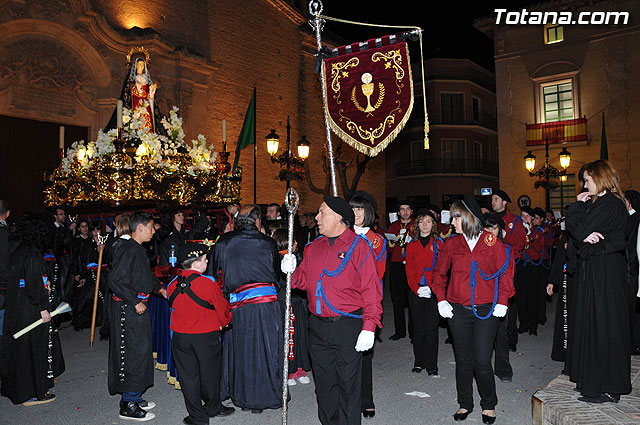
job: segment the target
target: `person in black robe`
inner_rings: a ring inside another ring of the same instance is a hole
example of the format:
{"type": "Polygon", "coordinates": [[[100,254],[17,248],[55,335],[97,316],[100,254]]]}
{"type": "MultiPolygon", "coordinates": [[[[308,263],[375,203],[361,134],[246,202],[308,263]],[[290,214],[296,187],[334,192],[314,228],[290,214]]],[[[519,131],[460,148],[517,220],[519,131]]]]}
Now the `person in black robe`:
{"type": "Polygon", "coordinates": [[[569,323],[569,316],[571,285],[573,277],[573,273],[569,271],[568,266],[567,250],[568,246],[567,236],[563,234],[560,238],[557,246],[555,255],[548,279],[547,292],[550,295],[557,294],[555,319],[551,358],[556,361],[565,362],[568,341],[569,323]]]}
{"type": "Polygon", "coordinates": [[[635,296],[638,292],[638,280],[639,264],[637,250],[638,229],[640,224],[640,193],[634,190],[628,190],[624,192],[627,200],[627,209],[629,213],[626,235],[626,247],[627,269],[629,291],[631,353],[634,355],[640,354],[640,300],[635,296]]]}
{"type": "Polygon", "coordinates": [[[0,345],[1,347],[3,337],[2,326],[3,328],[4,308],[4,304],[8,280],[9,247],[10,235],[10,231],[6,221],[10,214],[9,205],[7,201],[0,199],[0,345]]]}
{"type": "Polygon", "coordinates": [[[236,230],[223,234],[215,245],[209,262],[208,275],[217,277],[220,269],[222,271],[225,294],[229,295],[233,317],[232,329],[224,333],[223,358],[223,376],[221,386],[222,400],[230,397],[235,405],[258,414],[266,408],[276,409],[282,406],[281,380],[283,357],[282,313],[277,297],[277,275],[279,256],[275,241],[258,230],[261,224],[261,214],[258,206],[248,204],[243,206],[234,224],[236,230]]]}
{"type": "Polygon", "coordinates": [[[115,249],[109,286],[112,293],[110,316],[110,336],[108,378],[108,387],[111,395],[121,392],[120,419],[149,420],[156,416],[144,409],[152,409],[156,404],[142,399],[142,393],[153,384],[153,365],[151,327],[150,315],[147,309],[147,301],[150,293],[156,291],[166,297],[166,292],[151,271],[146,251],[141,244],[150,240],[155,232],[153,219],[148,213],[139,212],[132,214],[129,224],[132,234],[130,239],[123,239],[115,249]]]}
{"type": "Polygon", "coordinates": [[[51,210],[54,219],[53,223],[50,227],[53,240],[53,245],[52,250],[59,267],[59,275],[55,283],[58,287],[62,300],[71,304],[73,293],[74,282],[73,273],[75,271],[74,258],[72,257],[73,233],[77,224],[73,222],[67,227],[67,216],[65,210],[59,206],[51,210]]]}
{"type": "Polygon", "coordinates": [[[201,239],[209,224],[208,218],[205,213],[201,212],[196,213],[193,227],[187,231],[185,228],[185,216],[182,209],[176,208],[164,217],[163,222],[156,239],[160,241],[158,256],[159,256],[158,265],[162,266],[170,264],[169,259],[169,253],[173,245],[176,255],[182,245],[183,246],[187,240],[194,240],[201,239]]]}
{"type": "Polygon", "coordinates": [[[36,216],[27,216],[19,222],[14,236],[15,240],[12,249],[9,270],[5,319],[3,332],[6,336],[0,348],[0,374],[2,378],[1,394],[7,397],[15,404],[22,403],[27,406],[55,401],[55,395],[48,392],[54,385],[53,379],[64,371],[64,364],[60,347],[54,327],[50,314],[55,308],[57,301],[52,294],[48,275],[49,271],[43,253],[50,245],[50,234],[43,219],[36,216]],[[39,319],[43,319],[44,323],[16,340],[10,336],[39,319]]]}
{"type": "Polygon", "coordinates": [[[576,202],[567,209],[566,228],[574,242],[577,254],[577,267],[571,309],[575,311],[571,315],[566,367],[570,379],[577,384],[575,388],[582,393],[581,401],[597,403],[618,401],[621,395],[631,392],[630,371],[630,355],[628,301],[629,292],[626,275],[625,248],[625,233],[628,217],[618,179],[618,175],[607,160],[599,160],[585,165],[583,176],[587,191],[579,194],[576,202]]]}

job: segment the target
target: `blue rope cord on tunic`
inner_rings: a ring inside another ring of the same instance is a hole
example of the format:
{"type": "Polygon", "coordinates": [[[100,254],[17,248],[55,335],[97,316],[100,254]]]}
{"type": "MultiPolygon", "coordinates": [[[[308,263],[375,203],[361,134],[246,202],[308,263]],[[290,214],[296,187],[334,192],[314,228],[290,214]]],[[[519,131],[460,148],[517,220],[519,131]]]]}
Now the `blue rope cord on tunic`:
{"type": "Polygon", "coordinates": [[[470,284],[472,292],[471,294],[472,308],[473,313],[478,319],[485,320],[489,318],[493,313],[498,300],[499,284],[499,279],[508,268],[511,257],[511,248],[508,244],[506,247],[506,261],[496,273],[487,276],[481,269],[479,269],[476,261],[472,261],[471,265],[470,284]],[[487,315],[483,317],[481,317],[477,314],[474,301],[475,289],[477,283],[476,278],[476,271],[479,273],[483,280],[487,281],[494,279],[495,284],[494,287],[494,298],[491,309],[487,315]]]}
{"type": "MultiPolygon", "coordinates": [[[[539,261],[537,262],[531,259],[529,255],[525,252],[524,256],[526,256],[524,265],[525,266],[527,261],[532,264],[532,265],[537,266],[541,265],[544,259],[544,247],[543,249],[543,254],[539,261]]],[[[543,233],[543,239],[544,237],[544,231],[541,227],[537,226],[536,228],[533,236],[535,237],[535,236],[538,232],[540,229],[543,233]]]]}
{"type": "MultiPolygon", "coordinates": [[[[363,315],[357,315],[341,311],[336,308],[328,301],[322,285],[322,280],[324,276],[333,277],[339,276],[344,270],[350,260],[359,239],[362,239],[367,242],[369,246],[373,249],[367,238],[361,235],[357,235],[347,252],[344,258],[336,269],[332,271],[325,270],[324,268],[317,283],[316,292],[316,314],[321,316],[321,302],[324,301],[328,308],[334,312],[334,313],[348,317],[360,319],[363,315]]],[[[367,254],[365,259],[371,254],[367,254]]]]}
{"type": "Polygon", "coordinates": [[[437,240],[443,240],[440,238],[433,238],[433,252],[434,252],[432,264],[430,268],[423,267],[421,278],[419,285],[420,287],[428,286],[428,282],[424,275],[425,273],[433,270],[435,266],[438,251],[437,246],[437,240]]]}

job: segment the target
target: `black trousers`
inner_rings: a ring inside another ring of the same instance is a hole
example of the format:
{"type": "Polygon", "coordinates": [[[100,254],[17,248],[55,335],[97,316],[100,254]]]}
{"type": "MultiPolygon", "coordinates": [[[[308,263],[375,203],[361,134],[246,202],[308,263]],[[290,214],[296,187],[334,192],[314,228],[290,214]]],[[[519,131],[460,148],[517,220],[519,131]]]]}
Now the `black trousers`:
{"type": "Polygon", "coordinates": [[[372,360],[374,352],[374,348],[362,353],[362,369],[361,392],[361,410],[363,411],[369,409],[375,409],[375,404],[373,399],[372,376],[372,360]]]}
{"type": "Polygon", "coordinates": [[[405,268],[405,264],[401,262],[390,262],[390,290],[393,307],[394,324],[395,330],[395,335],[406,336],[407,330],[405,316],[405,308],[409,307],[408,300],[408,286],[405,268]]]}
{"type": "MultiPolygon", "coordinates": [[[[494,347],[495,351],[494,364],[495,375],[501,378],[512,378],[513,372],[509,359],[509,337],[507,327],[508,317],[498,318],[498,328],[494,347]]],[[[508,310],[507,315],[511,314],[508,310]]]]}
{"type": "Polygon", "coordinates": [[[311,313],[309,323],[309,350],[312,362],[312,367],[316,390],[319,420],[324,425],[352,425],[361,423],[361,382],[362,354],[355,350],[355,345],[362,328],[362,320],[342,316],[335,320],[327,320],[311,313]]]}
{"type": "Polygon", "coordinates": [[[172,339],[172,352],[181,386],[186,408],[189,415],[196,423],[209,424],[209,417],[218,413],[221,408],[220,391],[221,369],[221,343],[219,331],[202,334],[186,334],[174,332],[172,339]]]}
{"type": "Polygon", "coordinates": [[[429,371],[438,371],[438,352],[439,340],[438,336],[439,316],[436,299],[433,295],[431,298],[421,298],[410,290],[408,295],[413,329],[413,338],[414,366],[423,368],[429,371]]]}
{"type": "Polygon", "coordinates": [[[536,266],[529,263],[525,266],[521,262],[516,267],[520,269],[517,273],[518,278],[515,280],[516,288],[516,296],[519,320],[521,330],[537,331],[539,312],[540,293],[542,289],[542,283],[543,277],[541,272],[542,266],[536,266]]]}
{"type": "MultiPolygon", "coordinates": [[[[476,381],[481,400],[481,406],[483,410],[493,410],[497,404],[495,380],[491,363],[491,357],[499,323],[498,317],[490,316],[485,320],[478,319],[473,313],[470,306],[463,306],[459,304],[453,304],[453,316],[449,321],[449,326],[453,337],[456,366],[456,378],[457,396],[460,407],[469,410],[473,410],[473,380],[475,375],[476,381]]],[[[491,308],[491,304],[476,305],[476,312],[483,317],[487,315],[491,308]]]]}

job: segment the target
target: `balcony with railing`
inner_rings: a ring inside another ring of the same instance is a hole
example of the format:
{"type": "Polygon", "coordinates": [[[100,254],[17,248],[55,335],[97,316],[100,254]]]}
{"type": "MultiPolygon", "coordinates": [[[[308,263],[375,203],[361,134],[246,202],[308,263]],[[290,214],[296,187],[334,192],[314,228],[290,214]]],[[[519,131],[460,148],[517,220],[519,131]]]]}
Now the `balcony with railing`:
{"type": "MultiPolygon", "coordinates": [[[[458,111],[448,111],[437,108],[433,108],[428,110],[430,125],[454,125],[479,126],[493,131],[497,131],[497,119],[493,114],[480,110],[475,110],[472,108],[468,108],[458,111]]],[[[424,114],[420,106],[416,103],[410,119],[424,120],[424,114]]]]}
{"type": "Polygon", "coordinates": [[[480,174],[493,177],[499,177],[498,164],[494,162],[477,159],[457,158],[427,158],[429,159],[418,160],[402,161],[395,163],[395,171],[397,176],[413,176],[427,174],[480,174]]]}

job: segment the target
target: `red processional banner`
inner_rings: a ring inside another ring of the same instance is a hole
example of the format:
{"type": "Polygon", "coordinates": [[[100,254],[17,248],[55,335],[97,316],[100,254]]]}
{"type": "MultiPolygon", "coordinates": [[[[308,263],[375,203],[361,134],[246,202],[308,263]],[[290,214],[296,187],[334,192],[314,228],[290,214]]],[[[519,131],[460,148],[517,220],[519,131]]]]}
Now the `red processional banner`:
{"type": "Polygon", "coordinates": [[[326,84],[325,108],[331,129],[343,140],[357,150],[372,157],[384,150],[395,138],[404,127],[410,116],[414,104],[413,85],[408,48],[405,42],[397,43],[342,55],[324,60],[326,84]]]}

